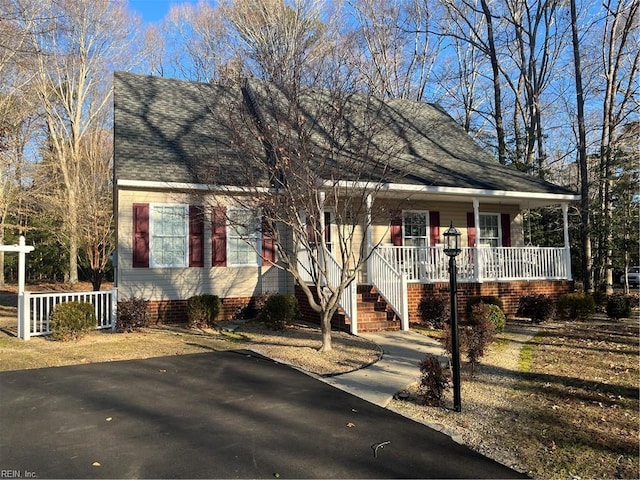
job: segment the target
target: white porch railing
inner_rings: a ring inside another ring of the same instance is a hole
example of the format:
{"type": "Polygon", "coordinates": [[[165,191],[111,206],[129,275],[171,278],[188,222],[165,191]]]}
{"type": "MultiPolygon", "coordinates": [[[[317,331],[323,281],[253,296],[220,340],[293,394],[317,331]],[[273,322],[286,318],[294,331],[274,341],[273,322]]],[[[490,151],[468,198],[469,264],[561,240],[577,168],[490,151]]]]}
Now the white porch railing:
{"type": "MultiPolygon", "coordinates": [[[[342,267],[334,257],[328,251],[325,255],[326,261],[325,268],[315,264],[311,259],[308,251],[300,251],[298,257],[298,271],[304,281],[310,283],[315,282],[315,278],[321,278],[322,285],[332,288],[336,288],[340,285],[342,276],[342,267]],[[326,270],[326,277],[322,272],[326,270]]],[[[357,303],[357,281],[353,280],[344,290],[338,301],[339,305],[342,309],[345,315],[350,321],[350,333],[354,334],[358,334],[357,303]]]]}
{"type": "Polygon", "coordinates": [[[49,318],[56,305],[67,302],[74,301],[93,304],[97,322],[96,329],[104,329],[108,328],[115,329],[117,313],[117,289],[112,290],[85,292],[31,292],[25,291],[19,300],[18,328],[19,336],[27,341],[31,336],[38,336],[51,334],[49,318]]]}
{"type": "MultiPolygon", "coordinates": [[[[566,251],[565,247],[500,247],[480,246],[478,247],[465,247],[457,258],[458,280],[464,282],[503,281],[545,279],[568,279],[569,275],[567,270],[566,251]]],[[[448,281],[448,258],[441,247],[429,247],[379,246],[378,250],[381,256],[406,275],[408,282],[434,283],[448,281]]]]}
{"type": "Polygon", "coordinates": [[[404,273],[395,267],[376,250],[373,250],[368,265],[373,285],[386,302],[394,311],[400,319],[402,330],[409,330],[409,324],[408,305],[406,291],[406,277],[404,273]]]}

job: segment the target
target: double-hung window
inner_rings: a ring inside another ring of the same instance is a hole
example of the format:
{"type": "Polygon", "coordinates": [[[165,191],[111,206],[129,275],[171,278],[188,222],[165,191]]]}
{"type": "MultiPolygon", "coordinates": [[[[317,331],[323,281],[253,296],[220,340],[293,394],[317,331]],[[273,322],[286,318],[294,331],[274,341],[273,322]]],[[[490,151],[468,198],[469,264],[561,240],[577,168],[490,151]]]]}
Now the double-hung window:
{"type": "Polygon", "coordinates": [[[241,266],[252,266],[260,264],[261,238],[261,218],[258,212],[252,210],[241,208],[229,208],[227,212],[228,216],[227,239],[227,257],[228,265],[241,266]]]}
{"type": "Polygon", "coordinates": [[[152,204],[150,208],[150,267],[185,267],[188,263],[188,206],[182,205],[152,204]]]}
{"type": "Polygon", "coordinates": [[[492,247],[496,247],[500,246],[500,220],[498,214],[479,214],[479,244],[488,245],[492,247]]]}
{"type": "Polygon", "coordinates": [[[429,245],[428,212],[412,211],[406,211],[404,214],[404,219],[403,223],[404,228],[403,235],[404,236],[403,243],[406,246],[414,246],[423,247],[429,245]]]}

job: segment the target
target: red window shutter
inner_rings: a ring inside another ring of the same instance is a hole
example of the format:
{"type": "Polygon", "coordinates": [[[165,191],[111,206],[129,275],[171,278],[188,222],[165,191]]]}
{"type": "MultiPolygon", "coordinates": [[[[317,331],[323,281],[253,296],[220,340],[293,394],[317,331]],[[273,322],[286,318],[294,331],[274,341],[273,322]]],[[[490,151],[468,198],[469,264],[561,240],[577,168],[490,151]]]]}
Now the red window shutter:
{"type": "Polygon", "coordinates": [[[511,247],[510,219],[510,215],[502,213],[501,216],[502,241],[502,247],[511,247]]]}
{"type": "Polygon", "coordinates": [[[403,242],[402,231],[402,214],[399,210],[392,213],[390,222],[391,230],[391,241],[394,246],[402,246],[403,242]]]}
{"type": "Polygon", "coordinates": [[[430,237],[430,246],[432,247],[439,243],[440,243],[440,215],[438,211],[429,211],[430,237]]]}
{"type": "Polygon", "coordinates": [[[467,212],[467,224],[468,246],[470,247],[474,247],[476,243],[476,232],[474,216],[474,212],[467,212]]]}
{"type": "Polygon", "coordinates": [[[226,211],[224,207],[218,207],[213,209],[212,218],[212,267],[222,267],[226,266],[226,211]]]}
{"type": "Polygon", "coordinates": [[[201,206],[189,205],[189,267],[204,267],[204,225],[203,210],[201,206]]]}
{"type": "Polygon", "coordinates": [[[272,230],[267,222],[263,220],[262,225],[262,253],[263,265],[267,265],[275,262],[275,244],[272,230]]]}
{"type": "Polygon", "coordinates": [[[135,203],[133,206],[133,253],[132,266],[135,268],[149,268],[149,204],[143,204],[135,203]]]}
{"type": "Polygon", "coordinates": [[[318,242],[318,237],[316,229],[314,224],[311,220],[309,216],[307,216],[306,219],[306,231],[307,239],[309,243],[310,246],[315,247],[318,242]]]}

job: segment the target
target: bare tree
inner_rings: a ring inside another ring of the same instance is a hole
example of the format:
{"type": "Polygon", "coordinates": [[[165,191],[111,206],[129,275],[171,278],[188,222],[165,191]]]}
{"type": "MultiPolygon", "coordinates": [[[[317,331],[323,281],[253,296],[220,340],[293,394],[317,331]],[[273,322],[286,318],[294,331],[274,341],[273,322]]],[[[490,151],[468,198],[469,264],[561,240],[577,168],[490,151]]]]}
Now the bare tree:
{"type": "Polygon", "coordinates": [[[432,33],[437,20],[438,11],[436,3],[416,0],[365,0],[356,2],[349,2],[355,21],[359,48],[352,53],[353,62],[358,68],[364,88],[376,95],[383,97],[413,99],[421,102],[427,95],[433,100],[434,92],[427,92],[428,87],[433,87],[432,73],[442,47],[443,37],[432,33]],[[357,57],[354,53],[361,53],[357,57]]]}
{"type": "Polygon", "coordinates": [[[633,115],[637,115],[640,109],[637,99],[638,87],[638,69],[640,65],[640,52],[638,45],[640,26],[640,2],[636,0],[627,0],[617,1],[609,0],[604,3],[606,15],[601,55],[601,66],[604,79],[604,92],[602,100],[602,125],[600,143],[598,178],[599,182],[598,195],[601,222],[599,226],[598,257],[598,282],[609,294],[613,292],[613,269],[612,260],[613,236],[612,221],[613,209],[612,192],[615,180],[616,153],[619,149],[617,141],[621,136],[621,129],[633,115]]]}
{"type": "Polygon", "coordinates": [[[584,107],[585,103],[585,98],[582,79],[580,41],[578,29],[578,17],[575,0],[571,0],[570,4],[575,83],[577,114],[578,144],[578,166],[580,174],[581,194],[581,233],[583,254],[582,259],[582,272],[584,291],[588,292],[592,290],[591,226],[589,206],[589,180],[584,107]]]}
{"type": "MultiPolygon", "coordinates": [[[[371,96],[309,87],[299,88],[293,98],[290,91],[272,84],[249,81],[243,88],[246,105],[245,115],[237,117],[238,108],[228,108],[233,114],[226,123],[234,133],[234,142],[243,161],[243,183],[246,195],[233,195],[233,203],[262,214],[262,223],[251,217],[241,224],[235,218],[226,218],[242,232],[260,230],[268,233],[269,240],[277,252],[274,267],[287,271],[304,294],[311,308],[319,315],[322,334],[321,352],[331,350],[331,320],[338,308],[346,290],[361,272],[370,254],[366,238],[376,211],[370,207],[386,180],[391,182],[395,174],[389,167],[389,161],[400,150],[393,138],[383,134],[388,125],[400,120],[386,104],[371,96]],[[328,211],[333,225],[330,243],[325,235],[329,226],[326,222],[328,211]]],[[[389,203],[381,204],[379,208],[388,209],[389,203]]]]}
{"type": "MultiPolygon", "coordinates": [[[[30,32],[32,50],[36,60],[36,84],[47,127],[47,139],[53,161],[42,164],[54,170],[47,175],[60,180],[61,189],[52,189],[51,195],[59,197],[50,203],[59,207],[50,213],[62,217],[66,242],[69,251],[69,281],[74,284],[78,279],[78,256],[80,251],[81,212],[81,187],[84,175],[83,164],[84,153],[97,121],[105,119],[103,112],[110,107],[111,92],[109,67],[122,61],[128,47],[129,29],[135,27],[129,21],[123,3],[104,0],[61,0],[38,5],[40,22],[37,29],[30,32]]],[[[24,9],[33,8],[34,2],[22,0],[24,9]]]]}

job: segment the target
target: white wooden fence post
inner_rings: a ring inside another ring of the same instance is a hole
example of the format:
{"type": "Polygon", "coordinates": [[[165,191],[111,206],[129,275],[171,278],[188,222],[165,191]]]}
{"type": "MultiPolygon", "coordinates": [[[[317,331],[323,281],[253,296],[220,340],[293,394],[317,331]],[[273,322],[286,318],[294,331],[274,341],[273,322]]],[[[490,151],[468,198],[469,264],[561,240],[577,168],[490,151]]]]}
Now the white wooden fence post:
{"type": "Polygon", "coordinates": [[[111,314],[111,327],[112,331],[116,331],[117,317],[117,288],[112,288],[111,291],[111,297],[110,295],[111,303],[111,310],[110,308],[111,314]]]}

